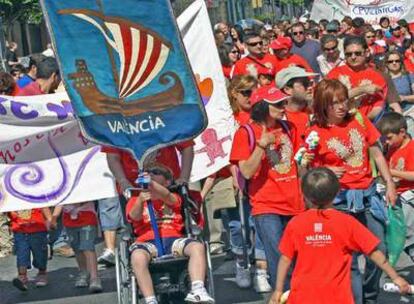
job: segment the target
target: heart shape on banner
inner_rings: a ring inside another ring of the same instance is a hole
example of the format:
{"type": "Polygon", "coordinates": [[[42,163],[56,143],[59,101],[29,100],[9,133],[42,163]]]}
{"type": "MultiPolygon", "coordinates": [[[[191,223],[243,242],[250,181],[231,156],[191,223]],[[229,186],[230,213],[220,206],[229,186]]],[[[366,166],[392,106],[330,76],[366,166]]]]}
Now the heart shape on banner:
{"type": "Polygon", "coordinates": [[[200,94],[204,105],[205,107],[210,100],[213,92],[214,87],[213,80],[209,77],[202,80],[202,82],[199,74],[197,74],[195,75],[199,91],[200,91],[200,94]]]}

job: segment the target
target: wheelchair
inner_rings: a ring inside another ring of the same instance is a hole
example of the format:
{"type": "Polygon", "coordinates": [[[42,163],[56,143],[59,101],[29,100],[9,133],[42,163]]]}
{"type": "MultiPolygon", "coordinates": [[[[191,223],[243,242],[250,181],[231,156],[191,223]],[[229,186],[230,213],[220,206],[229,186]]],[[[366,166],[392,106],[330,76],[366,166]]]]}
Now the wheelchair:
{"type": "MultiPolygon", "coordinates": [[[[188,266],[188,257],[175,257],[171,254],[159,257],[152,260],[149,266],[155,292],[159,303],[172,304],[184,303],[184,298],[191,289],[191,282],[187,268],[188,266]]],[[[115,264],[118,304],[137,304],[143,302],[142,296],[139,291],[136,278],[131,265],[129,247],[135,242],[135,237],[127,231],[122,237],[115,254],[115,264]]],[[[214,298],[214,286],[212,265],[209,244],[203,240],[201,234],[203,222],[201,211],[201,196],[199,202],[193,199],[198,192],[192,192],[187,190],[186,186],[175,186],[172,192],[179,193],[183,200],[182,213],[185,222],[184,235],[188,237],[202,241],[205,247],[207,267],[205,283],[206,288],[212,298],[214,298]]]]}

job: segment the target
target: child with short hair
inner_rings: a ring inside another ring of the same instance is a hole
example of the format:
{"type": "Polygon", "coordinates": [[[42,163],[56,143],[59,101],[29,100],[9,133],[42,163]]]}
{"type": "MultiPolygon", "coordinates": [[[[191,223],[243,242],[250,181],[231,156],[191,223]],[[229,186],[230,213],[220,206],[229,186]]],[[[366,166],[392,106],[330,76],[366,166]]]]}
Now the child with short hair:
{"type": "Polygon", "coordinates": [[[288,224],[280,243],[279,249],[282,254],[278,265],[276,289],[271,298],[270,303],[279,303],[283,292],[283,288],[287,273],[293,259],[296,259],[291,281],[291,289],[288,300],[288,304],[318,304],[333,303],[350,304],[354,303],[351,285],[351,271],[352,253],[361,252],[368,256],[375,264],[383,270],[400,289],[401,293],[407,293],[410,289],[409,284],[395,272],[382,252],[376,248],[380,242],[372,233],[352,216],[334,209],[332,203],[340,188],[339,182],[335,174],[327,168],[320,167],[309,171],[303,176],[301,185],[306,202],[312,206],[309,210],[294,217],[288,224]]]}
{"type": "Polygon", "coordinates": [[[130,247],[131,257],[131,263],[137,278],[137,282],[144,298],[146,304],[158,304],[155,294],[153,284],[149,270],[149,265],[152,259],[159,256],[155,243],[154,233],[152,229],[146,202],[152,200],[159,231],[165,254],[173,253],[176,256],[186,256],[189,258],[188,265],[188,269],[191,281],[191,290],[185,299],[186,302],[195,303],[214,303],[214,299],[210,297],[205,288],[204,283],[206,272],[206,264],[205,249],[203,244],[197,240],[183,237],[184,220],[181,214],[182,199],[178,194],[170,192],[167,187],[171,185],[173,181],[173,176],[171,170],[165,166],[155,165],[147,170],[151,177],[151,181],[148,189],[143,189],[138,196],[130,199],[126,207],[127,219],[132,223],[135,235],[137,236],[136,242],[130,247]]]}
{"type": "Polygon", "coordinates": [[[56,207],[53,213],[52,224],[55,225],[58,218],[62,212],[63,219],[62,220],[63,226],[66,227],[67,232],[71,246],[75,252],[77,262],[79,269],[79,273],[75,282],[75,287],[80,288],[84,288],[89,287],[89,291],[92,293],[97,293],[102,292],[102,286],[101,281],[98,275],[97,264],[97,258],[95,250],[95,243],[97,235],[97,228],[98,222],[95,209],[95,206],[93,202],[85,202],[85,203],[65,205],[56,207]]]}
{"type": "Polygon", "coordinates": [[[383,137],[386,150],[387,150],[386,157],[389,163],[390,172],[396,184],[405,218],[407,230],[405,247],[404,250],[414,262],[414,209],[412,205],[414,202],[414,142],[407,133],[407,122],[402,114],[393,112],[385,114],[379,122],[378,127],[383,137]]]}
{"type": "Polygon", "coordinates": [[[27,275],[27,270],[32,266],[31,253],[33,257],[33,266],[38,269],[38,273],[35,279],[35,287],[43,287],[48,284],[47,277],[48,244],[47,233],[51,217],[51,213],[49,208],[37,208],[37,209],[14,211],[8,213],[8,217],[10,218],[11,228],[14,235],[14,245],[17,263],[18,275],[12,282],[15,287],[22,291],[27,291],[29,281],[27,275]]]}

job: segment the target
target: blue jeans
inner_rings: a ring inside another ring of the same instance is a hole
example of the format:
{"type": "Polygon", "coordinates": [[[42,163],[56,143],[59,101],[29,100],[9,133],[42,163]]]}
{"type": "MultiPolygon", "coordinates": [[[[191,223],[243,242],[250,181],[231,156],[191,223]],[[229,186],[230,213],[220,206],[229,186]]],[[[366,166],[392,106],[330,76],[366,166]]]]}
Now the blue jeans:
{"type": "MultiPolygon", "coordinates": [[[[263,243],[266,256],[268,271],[270,278],[270,285],[275,289],[276,277],[276,273],[280,255],[278,248],[281,237],[288,222],[292,217],[275,214],[263,214],[254,216],[254,220],[257,233],[260,237],[263,243]]],[[[290,289],[288,287],[290,279],[288,277],[286,280],[286,289],[290,289]]]]}
{"type": "MultiPolygon", "coordinates": [[[[373,304],[377,303],[377,299],[380,291],[379,281],[383,271],[375,265],[370,259],[366,259],[366,266],[364,276],[362,276],[358,266],[358,254],[354,254],[351,269],[352,287],[355,304],[373,304]]],[[[383,224],[375,218],[374,218],[368,209],[363,212],[355,214],[350,214],[354,217],[372,232],[381,242],[377,248],[379,250],[386,255],[385,236],[385,228],[383,224]]]]}
{"type": "MultiPolygon", "coordinates": [[[[255,238],[254,251],[255,259],[265,260],[266,258],[264,246],[259,235],[258,234],[252,217],[250,213],[251,208],[247,196],[243,201],[244,214],[245,220],[244,218],[246,233],[246,245],[248,249],[249,255],[252,251],[252,246],[250,237],[250,233],[252,230],[256,232],[255,238]]],[[[241,225],[240,219],[239,206],[234,208],[228,208],[227,211],[229,222],[228,224],[230,232],[230,243],[232,252],[237,255],[243,255],[243,245],[241,225]]]]}
{"type": "Polygon", "coordinates": [[[14,235],[15,248],[17,264],[17,267],[22,267],[31,268],[31,252],[33,256],[33,266],[40,270],[46,270],[47,266],[47,262],[48,254],[47,246],[48,242],[47,237],[47,232],[26,233],[22,233],[16,232],[14,235]]]}
{"type": "Polygon", "coordinates": [[[57,226],[55,230],[51,230],[49,233],[49,241],[52,246],[53,250],[64,246],[69,246],[69,238],[67,234],[66,229],[67,228],[63,227],[62,220],[62,216],[60,216],[57,221],[57,226]]]}
{"type": "Polygon", "coordinates": [[[99,218],[102,231],[115,231],[125,226],[124,220],[123,211],[120,200],[118,196],[114,197],[106,198],[98,200],[98,206],[99,218]]]}

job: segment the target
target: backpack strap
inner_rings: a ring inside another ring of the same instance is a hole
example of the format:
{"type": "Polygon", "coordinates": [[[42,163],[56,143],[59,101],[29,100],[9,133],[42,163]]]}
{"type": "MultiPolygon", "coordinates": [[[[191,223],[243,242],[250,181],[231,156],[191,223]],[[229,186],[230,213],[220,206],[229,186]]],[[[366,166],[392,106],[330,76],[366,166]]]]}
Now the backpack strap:
{"type": "Polygon", "coordinates": [[[289,138],[293,139],[292,138],[291,129],[287,121],[285,120],[278,120],[278,121],[281,125],[283,130],[288,134],[289,138]]]}
{"type": "Polygon", "coordinates": [[[250,124],[246,124],[239,127],[242,128],[246,130],[248,134],[249,147],[249,151],[252,153],[255,147],[256,141],[254,132],[251,125],[250,124]]]}

